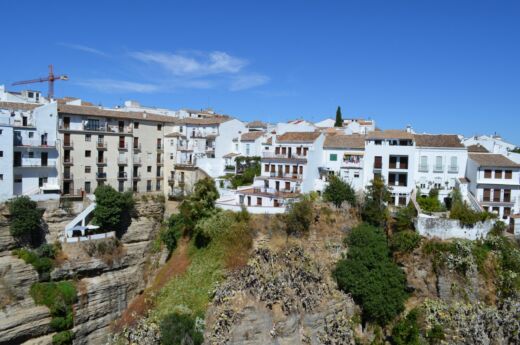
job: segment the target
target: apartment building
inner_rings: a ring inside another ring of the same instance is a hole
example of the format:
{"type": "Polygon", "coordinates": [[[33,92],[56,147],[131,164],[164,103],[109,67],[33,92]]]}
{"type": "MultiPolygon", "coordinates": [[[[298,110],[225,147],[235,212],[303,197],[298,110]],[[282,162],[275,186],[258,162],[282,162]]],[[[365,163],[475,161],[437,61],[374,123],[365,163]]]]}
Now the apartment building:
{"type": "Polygon", "coordinates": [[[100,107],[80,105],[60,104],[58,108],[59,123],[58,128],[61,142],[60,153],[62,172],[62,193],[66,195],[81,195],[85,193],[93,193],[97,186],[107,184],[119,191],[149,192],[154,191],[162,191],[164,187],[164,144],[163,139],[165,131],[171,131],[164,128],[171,126],[175,121],[174,117],[154,114],[105,109],[100,107]]]}
{"type": "Polygon", "coordinates": [[[458,180],[465,177],[468,153],[466,148],[457,135],[445,135],[415,134],[415,173],[414,171],[415,184],[420,190],[422,194],[428,194],[430,190],[436,188],[439,192],[439,197],[442,202],[451,193],[452,189],[456,187],[458,180]]]}
{"type": "MultiPolygon", "coordinates": [[[[34,198],[45,199],[44,194],[59,194],[58,154],[56,137],[57,109],[56,103],[0,102],[0,200],[4,201],[14,196],[21,195],[26,195],[34,198]]],[[[16,98],[5,97],[5,93],[3,99],[20,99],[25,100],[34,98],[34,92],[31,98],[16,98]]]]}
{"type": "Polygon", "coordinates": [[[321,160],[324,135],[319,132],[287,132],[281,135],[274,136],[264,144],[261,161],[261,175],[255,178],[253,185],[238,189],[236,194],[235,205],[244,205],[248,207],[279,208],[283,210],[285,206],[303,193],[307,193],[314,190],[314,181],[319,178],[318,166],[321,160]]]}
{"type": "Polygon", "coordinates": [[[415,187],[414,181],[415,159],[415,145],[414,134],[408,131],[400,130],[387,130],[383,131],[376,131],[370,132],[366,135],[365,146],[363,185],[367,187],[375,177],[382,178],[388,185],[391,189],[392,195],[391,205],[398,205],[402,206],[408,204],[412,192],[415,187]]]}
{"type": "Polygon", "coordinates": [[[215,115],[211,117],[199,118],[187,117],[175,120],[170,133],[166,134],[169,145],[167,154],[174,159],[173,165],[169,168],[169,190],[176,194],[180,193],[184,194],[189,192],[197,180],[203,177],[208,176],[213,178],[224,175],[225,169],[225,158],[233,149],[233,138],[237,137],[241,132],[245,132],[245,125],[240,121],[231,117],[215,115]]]}
{"type": "MultiPolygon", "coordinates": [[[[363,180],[363,169],[365,149],[365,136],[357,134],[350,135],[340,134],[327,134],[323,146],[323,156],[322,160],[323,164],[320,167],[320,179],[325,182],[327,180],[327,176],[333,174],[341,178],[352,186],[357,191],[361,191],[364,189],[363,180]]],[[[318,185],[316,189],[321,191],[325,188],[325,184],[318,185]]]]}
{"type": "Polygon", "coordinates": [[[503,155],[490,153],[470,153],[466,170],[466,176],[469,182],[468,190],[476,198],[482,208],[487,211],[496,213],[503,221],[510,222],[511,216],[520,214],[520,165],[512,161],[503,155]]]}

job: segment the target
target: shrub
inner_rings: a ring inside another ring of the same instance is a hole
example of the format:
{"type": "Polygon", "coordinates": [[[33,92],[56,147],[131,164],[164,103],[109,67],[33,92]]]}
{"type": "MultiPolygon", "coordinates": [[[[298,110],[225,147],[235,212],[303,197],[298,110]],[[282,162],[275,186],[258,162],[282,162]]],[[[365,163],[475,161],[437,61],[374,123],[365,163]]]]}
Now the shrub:
{"type": "Polygon", "coordinates": [[[31,286],[30,293],[32,297],[37,305],[44,305],[48,307],[52,317],[51,324],[52,330],[58,331],[73,328],[73,316],[72,305],[77,302],[77,293],[73,284],[68,281],[62,281],[60,282],[36,283],[31,286]]]}
{"type": "Polygon", "coordinates": [[[55,244],[51,244],[45,243],[36,249],[36,253],[41,257],[45,257],[53,259],[55,258],[60,249],[55,244]]]}
{"type": "Polygon", "coordinates": [[[229,174],[227,177],[230,182],[232,187],[236,189],[237,187],[252,184],[254,180],[255,176],[260,176],[261,172],[260,162],[255,162],[246,167],[241,174],[229,174]]]}
{"type": "Polygon", "coordinates": [[[347,183],[340,178],[334,175],[329,177],[328,184],[323,192],[323,197],[325,201],[332,202],[336,207],[340,207],[346,200],[350,205],[354,205],[356,201],[356,197],[354,189],[347,183]]]}
{"type": "Polygon", "coordinates": [[[419,246],[421,240],[421,236],[414,231],[403,231],[394,234],[391,238],[391,248],[393,252],[399,252],[408,253],[412,251],[419,246]]]}
{"type": "Polygon", "coordinates": [[[391,341],[392,345],[421,345],[420,336],[420,331],[418,323],[418,309],[412,309],[405,318],[403,318],[396,323],[392,330],[391,341]]]}
{"type": "Polygon", "coordinates": [[[53,345],[65,345],[72,344],[72,342],[74,338],[72,331],[68,330],[67,331],[63,331],[53,335],[52,340],[53,345]]]}
{"type": "Polygon", "coordinates": [[[499,236],[503,234],[506,230],[507,229],[507,225],[502,221],[496,221],[489,233],[490,234],[495,236],[499,236]]]}
{"type": "Polygon", "coordinates": [[[183,345],[187,344],[200,345],[203,341],[203,335],[201,330],[197,329],[195,319],[189,315],[177,313],[173,313],[166,316],[160,323],[161,337],[161,343],[169,345],[183,345]]]}
{"type": "Polygon", "coordinates": [[[438,197],[439,193],[437,189],[431,189],[429,195],[426,197],[418,197],[417,200],[422,210],[426,212],[426,213],[437,212],[442,212],[446,211],[446,209],[439,200],[438,197]]]}
{"type": "Polygon", "coordinates": [[[313,219],[313,205],[311,201],[307,199],[303,199],[303,200],[290,204],[286,212],[283,217],[285,229],[287,235],[299,235],[308,232],[310,226],[313,219]]]}
{"type": "Polygon", "coordinates": [[[18,241],[36,243],[41,239],[41,227],[42,211],[37,208],[37,203],[33,201],[27,196],[21,196],[10,200],[8,203],[11,220],[10,227],[10,232],[18,241]]]}
{"type": "Polygon", "coordinates": [[[427,332],[426,337],[431,345],[440,344],[442,340],[444,340],[445,339],[443,327],[441,325],[437,324],[436,324],[427,332]]]}
{"type": "Polygon", "coordinates": [[[390,200],[391,194],[383,179],[379,178],[375,178],[370,185],[366,187],[365,198],[361,211],[362,220],[374,226],[384,226],[388,217],[388,211],[386,205],[390,200]]]}
{"type": "MultiPolygon", "coordinates": [[[[21,259],[26,263],[32,265],[39,275],[41,280],[47,280],[49,272],[51,271],[54,265],[54,261],[49,257],[39,255],[38,249],[35,251],[23,248],[13,250],[13,254],[17,256],[21,259]]],[[[44,252],[47,249],[43,249],[44,252]]],[[[43,254],[49,254],[48,252],[43,254]]]]}
{"type": "Polygon", "coordinates": [[[452,205],[450,213],[450,218],[459,220],[462,226],[469,227],[473,227],[476,223],[480,221],[482,222],[488,219],[496,218],[496,215],[488,212],[478,212],[473,210],[467,203],[463,201],[460,192],[456,188],[452,194],[452,205]]]}
{"type": "Polygon", "coordinates": [[[409,203],[407,207],[401,208],[396,212],[395,217],[395,221],[393,225],[393,231],[397,232],[409,230],[414,230],[413,219],[416,216],[417,212],[413,204],[414,203],[409,203]]]}
{"type": "Polygon", "coordinates": [[[351,234],[347,237],[348,249],[347,256],[336,264],[333,274],[337,281],[340,289],[351,294],[355,301],[361,306],[364,320],[384,325],[404,310],[404,302],[408,296],[405,290],[405,277],[403,272],[390,258],[390,253],[383,230],[367,224],[362,224],[352,230],[351,234]]]}
{"type": "Polygon", "coordinates": [[[169,226],[169,227],[165,229],[160,233],[160,237],[161,241],[165,244],[170,254],[171,253],[175,250],[179,239],[182,235],[182,233],[179,229],[179,227],[171,226],[169,226]]]}
{"type": "Polygon", "coordinates": [[[106,263],[110,265],[117,259],[123,255],[123,247],[119,239],[115,238],[108,238],[110,239],[105,239],[93,241],[88,241],[82,244],[83,250],[91,257],[95,257],[101,259],[106,263]]]}

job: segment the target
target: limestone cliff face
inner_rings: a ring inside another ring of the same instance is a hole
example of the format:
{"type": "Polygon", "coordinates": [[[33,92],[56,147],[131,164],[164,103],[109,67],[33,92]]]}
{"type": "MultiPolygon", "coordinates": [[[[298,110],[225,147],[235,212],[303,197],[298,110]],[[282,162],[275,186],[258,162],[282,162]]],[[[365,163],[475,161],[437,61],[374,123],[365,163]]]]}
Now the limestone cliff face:
{"type": "MultiPolygon", "coordinates": [[[[137,217],[133,219],[125,234],[121,237],[121,244],[117,252],[101,257],[89,256],[81,244],[67,244],[62,247],[66,256],[58,267],[54,268],[51,274],[52,280],[75,279],[78,292],[79,302],[74,307],[74,322],[75,344],[104,344],[111,324],[126,307],[130,300],[144,289],[148,279],[164,257],[162,253],[151,253],[151,242],[156,236],[161,224],[165,205],[153,200],[137,200],[136,205],[137,217]]],[[[11,254],[10,250],[17,246],[10,235],[7,221],[2,223],[0,218],[0,295],[3,296],[0,312],[0,344],[10,344],[26,342],[33,344],[48,344],[52,342],[50,323],[51,318],[48,309],[43,306],[36,306],[29,294],[30,285],[38,281],[38,274],[32,267],[11,254]]],[[[56,240],[66,224],[74,216],[56,208],[49,208],[44,215],[48,242],[56,240]]]]}

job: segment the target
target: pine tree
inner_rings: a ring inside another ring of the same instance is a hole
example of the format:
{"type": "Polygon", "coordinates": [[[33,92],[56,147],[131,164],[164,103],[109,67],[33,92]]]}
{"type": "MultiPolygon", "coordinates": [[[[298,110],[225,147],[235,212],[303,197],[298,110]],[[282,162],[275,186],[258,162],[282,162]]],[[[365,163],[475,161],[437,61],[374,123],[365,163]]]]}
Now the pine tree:
{"type": "Polygon", "coordinates": [[[334,126],[337,127],[342,127],[343,125],[343,121],[342,117],[341,108],[339,105],[336,112],[336,118],[334,126]]]}

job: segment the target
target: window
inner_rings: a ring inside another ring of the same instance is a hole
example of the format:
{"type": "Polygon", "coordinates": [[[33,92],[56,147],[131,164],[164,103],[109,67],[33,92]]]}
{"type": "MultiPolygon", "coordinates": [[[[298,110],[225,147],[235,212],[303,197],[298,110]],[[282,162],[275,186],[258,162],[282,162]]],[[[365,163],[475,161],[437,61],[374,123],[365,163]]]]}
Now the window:
{"type": "Polygon", "coordinates": [[[28,136],[29,138],[33,138],[34,136],[34,132],[28,132],[28,136]]]}
{"type": "Polygon", "coordinates": [[[34,158],[34,152],[28,152],[28,157],[30,158],[34,158]]]}
{"type": "Polygon", "coordinates": [[[147,166],[147,172],[152,172],[152,166],[147,166]]]}
{"type": "Polygon", "coordinates": [[[495,170],[495,179],[502,179],[502,170],[495,170]]]}
{"type": "Polygon", "coordinates": [[[86,134],[85,136],[85,140],[86,142],[90,142],[91,140],[91,134],[86,134]]]}
{"type": "Polygon", "coordinates": [[[172,153],[170,153],[170,160],[173,160],[174,158],[174,154],[172,153]]]}
{"type": "Polygon", "coordinates": [[[382,169],[382,156],[375,156],[374,164],[374,168],[377,169],[382,169]]]}
{"type": "Polygon", "coordinates": [[[435,158],[435,162],[434,171],[438,172],[442,172],[443,170],[443,161],[442,156],[436,156],[435,158]]]}
{"type": "Polygon", "coordinates": [[[450,159],[449,173],[450,172],[458,172],[458,163],[457,158],[456,156],[452,156],[450,159]]]}
{"type": "Polygon", "coordinates": [[[511,190],[509,189],[504,189],[503,201],[506,202],[511,202],[511,190]]]}
{"type": "Polygon", "coordinates": [[[499,189],[494,189],[493,192],[493,201],[496,202],[500,202],[500,198],[501,190],[499,189]]]}
{"type": "Polygon", "coordinates": [[[359,172],[355,171],[357,172],[354,172],[354,178],[359,178],[360,175],[359,172]]]}
{"type": "Polygon", "coordinates": [[[22,176],[20,175],[15,175],[14,179],[14,183],[22,183],[22,176]]]}
{"type": "Polygon", "coordinates": [[[484,178],[491,178],[492,172],[491,170],[487,170],[487,168],[484,172],[484,178]]]}
{"type": "Polygon", "coordinates": [[[4,180],[3,179],[3,174],[0,174],[0,181],[4,180]]]}
{"type": "Polygon", "coordinates": [[[91,173],[91,166],[85,166],[85,173],[91,173]]]}
{"type": "Polygon", "coordinates": [[[265,164],[264,168],[264,172],[269,172],[269,164],[265,164]]]}
{"type": "Polygon", "coordinates": [[[139,127],[139,122],[134,122],[134,129],[138,129],[139,127]]]}
{"type": "Polygon", "coordinates": [[[428,157],[426,156],[421,156],[420,159],[419,171],[423,172],[427,172],[428,170],[428,157]]]}
{"type": "Polygon", "coordinates": [[[3,157],[3,151],[0,151],[0,157],[3,157]]]}
{"type": "Polygon", "coordinates": [[[330,154],[329,159],[331,161],[337,161],[337,154],[330,154]]]}
{"type": "Polygon", "coordinates": [[[484,188],[483,195],[483,200],[486,201],[490,201],[490,198],[491,190],[487,188],[485,190],[484,188]]]}
{"type": "Polygon", "coordinates": [[[0,130],[0,135],[4,134],[3,133],[3,130],[1,128],[0,130]]]}
{"type": "Polygon", "coordinates": [[[505,170],[505,179],[512,179],[512,171],[510,170],[505,170]]]}
{"type": "Polygon", "coordinates": [[[257,206],[262,206],[262,198],[261,197],[257,197],[257,206]]]}
{"type": "Polygon", "coordinates": [[[91,151],[89,150],[85,150],[85,157],[91,157],[91,151]]]}
{"type": "Polygon", "coordinates": [[[510,216],[511,212],[511,208],[509,207],[504,207],[503,215],[503,219],[507,219],[510,216]]]}
{"type": "Polygon", "coordinates": [[[250,154],[250,144],[246,144],[246,156],[249,156],[250,154]]]}
{"type": "Polygon", "coordinates": [[[382,143],[382,141],[380,140],[375,140],[375,145],[381,145],[382,143]]]}
{"type": "Polygon", "coordinates": [[[160,131],[162,130],[162,124],[158,124],[157,126],[157,130],[160,131]]]}
{"type": "Polygon", "coordinates": [[[147,180],[147,185],[146,189],[147,187],[147,192],[150,192],[152,189],[152,182],[151,180],[147,180]]]}

